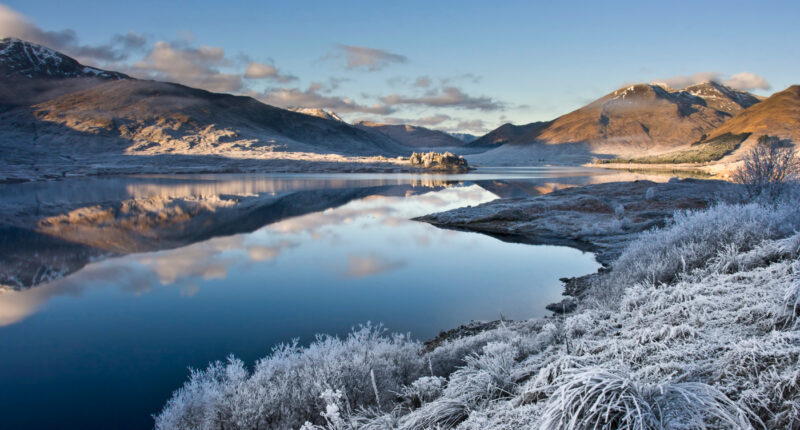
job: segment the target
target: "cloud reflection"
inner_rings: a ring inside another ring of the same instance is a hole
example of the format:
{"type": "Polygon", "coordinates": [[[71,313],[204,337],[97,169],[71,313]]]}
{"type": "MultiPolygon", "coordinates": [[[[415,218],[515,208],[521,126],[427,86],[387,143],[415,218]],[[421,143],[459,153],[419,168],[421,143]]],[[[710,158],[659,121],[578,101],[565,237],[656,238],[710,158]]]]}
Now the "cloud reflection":
{"type": "Polygon", "coordinates": [[[376,254],[369,255],[350,255],[348,258],[348,267],[345,276],[348,278],[362,278],[381,274],[404,267],[406,263],[400,260],[395,261],[376,254]]]}

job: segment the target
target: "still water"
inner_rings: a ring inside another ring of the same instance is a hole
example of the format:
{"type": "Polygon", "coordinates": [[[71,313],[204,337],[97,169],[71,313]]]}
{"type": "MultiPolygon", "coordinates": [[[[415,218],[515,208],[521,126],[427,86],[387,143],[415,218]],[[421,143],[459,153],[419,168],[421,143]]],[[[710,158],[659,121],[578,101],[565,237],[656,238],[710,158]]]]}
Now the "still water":
{"type": "Polygon", "coordinates": [[[411,220],[417,216],[512,196],[533,195],[566,186],[621,179],[618,174],[584,169],[488,169],[464,175],[207,175],[95,178],[0,186],[0,413],[3,428],[150,428],[153,415],[185,380],[189,369],[234,354],[249,363],[267,354],[274,345],[297,338],[305,344],[317,333],[345,334],[356,324],[372,321],[423,340],[471,320],[520,319],[547,315],[544,305],[561,299],[560,277],[593,273],[598,266],[592,255],[567,247],[514,244],[476,233],[445,230],[411,220]]]}

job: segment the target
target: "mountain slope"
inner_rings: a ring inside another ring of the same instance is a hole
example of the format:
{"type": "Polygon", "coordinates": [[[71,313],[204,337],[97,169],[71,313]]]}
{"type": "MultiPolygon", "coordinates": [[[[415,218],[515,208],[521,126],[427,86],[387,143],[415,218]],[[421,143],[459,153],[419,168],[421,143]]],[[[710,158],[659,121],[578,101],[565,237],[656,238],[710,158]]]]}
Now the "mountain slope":
{"type": "Polygon", "coordinates": [[[550,124],[550,122],[535,122],[524,125],[514,125],[510,123],[506,123],[475,140],[469,143],[469,147],[496,147],[516,140],[529,133],[534,132],[550,124]]]}
{"type": "Polygon", "coordinates": [[[4,78],[15,77],[25,77],[29,79],[37,79],[48,78],[53,79],[76,78],[127,79],[131,77],[121,73],[99,69],[82,65],[74,59],[56,51],[37,44],[14,38],[0,39],[0,77],[4,78]]]}
{"type": "Polygon", "coordinates": [[[325,164],[326,169],[339,163],[343,169],[353,170],[352,162],[367,169],[372,162],[377,169],[402,167],[400,161],[374,157],[408,155],[411,150],[380,133],[365,131],[338,120],[294,112],[267,105],[249,97],[213,93],[172,83],[138,80],[123,74],[84,66],[68,56],[35,44],[14,39],[3,39],[0,49],[0,151],[0,181],[46,177],[56,174],[96,172],[105,174],[138,169],[147,171],[168,172],[179,163],[181,171],[238,171],[247,163],[247,170],[257,170],[263,160],[272,161],[263,168],[295,171],[309,169],[313,163],[325,164]],[[156,164],[156,156],[165,164],[156,164]]]}
{"type": "Polygon", "coordinates": [[[542,127],[530,131],[493,150],[468,158],[472,162],[480,164],[577,163],[590,161],[594,158],[631,157],[660,154],[687,147],[740,112],[758,103],[758,99],[749,94],[714,83],[703,83],[681,90],[675,90],[658,84],[637,84],[619,89],[585,106],[558,118],[542,127]]]}
{"type": "Polygon", "coordinates": [[[400,124],[386,124],[364,121],[355,124],[356,127],[366,130],[373,130],[379,132],[404,145],[414,148],[436,148],[457,147],[465,145],[465,142],[441,131],[433,130],[423,127],[400,124]]]}
{"type": "Polygon", "coordinates": [[[724,99],[724,103],[719,103],[718,93],[714,93],[714,104],[721,109],[710,107],[711,102],[702,96],[688,91],[673,91],[654,85],[639,84],[617,90],[582,108],[558,118],[538,133],[525,135],[522,139],[534,139],[551,144],[556,143],[585,142],[594,147],[623,151],[656,148],[672,148],[696,141],[705,133],[715,128],[749,105],[742,106],[731,98],[724,99]]]}
{"type": "Polygon", "coordinates": [[[448,134],[465,143],[470,143],[476,140],[480,137],[469,133],[464,133],[450,132],[446,134],[448,134]]]}
{"type": "Polygon", "coordinates": [[[30,107],[30,111],[38,120],[66,126],[75,131],[120,138],[131,141],[130,149],[163,152],[205,153],[236,149],[240,150],[269,148],[273,151],[293,151],[359,155],[398,155],[406,151],[390,138],[377,137],[342,122],[323,119],[266,105],[252,98],[214,93],[170,83],[134,80],[121,80],[101,83],[90,88],[64,95],[30,107]]]}
{"type": "Polygon", "coordinates": [[[728,133],[734,134],[751,133],[751,139],[757,139],[757,137],[765,134],[777,136],[783,139],[788,139],[800,144],[800,85],[794,85],[784,90],[774,94],[765,100],[743,111],[727,122],[709,133],[709,139],[728,133]]]}

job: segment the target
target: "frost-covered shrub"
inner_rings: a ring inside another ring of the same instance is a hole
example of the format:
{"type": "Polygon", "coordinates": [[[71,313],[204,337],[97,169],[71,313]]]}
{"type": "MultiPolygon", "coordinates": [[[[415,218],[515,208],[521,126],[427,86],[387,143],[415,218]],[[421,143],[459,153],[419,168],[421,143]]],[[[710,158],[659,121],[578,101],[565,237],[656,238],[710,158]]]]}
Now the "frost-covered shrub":
{"type": "Polygon", "coordinates": [[[205,370],[193,370],[187,383],[176,392],[156,419],[156,429],[193,429],[220,428],[223,422],[226,429],[251,428],[297,428],[306,421],[321,423],[320,411],[325,410],[329,401],[320,397],[325,390],[339,390],[350,409],[377,407],[376,388],[380,399],[390,399],[406,385],[422,376],[427,368],[420,356],[421,344],[411,340],[405,335],[386,335],[381,327],[368,325],[355,330],[344,339],[328,336],[320,336],[306,349],[295,344],[278,346],[271,355],[257,362],[252,373],[248,372],[241,361],[232,358],[226,363],[214,362],[205,370]]]}
{"type": "Polygon", "coordinates": [[[699,383],[670,383],[659,385],[639,383],[619,374],[595,368],[566,371],[558,381],[559,387],[550,398],[545,407],[541,425],[541,429],[582,429],[597,428],[641,430],[649,429],[678,428],[694,429],[723,424],[731,428],[743,429],[752,428],[744,411],[722,393],[710,386],[699,383]]]}
{"type": "Polygon", "coordinates": [[[472,406],[476,405],[483,401],[511,395],[517,381],[514,373],[517,357],[519,352],[517,348],[507,343],[494,342],[486,345],[481,354],[474,354],[465,358],[467,365],[459,369],[452,374],[444,393],[447,397],[463,399],[466,404],[472,406]]]}
{"type": "Polygon", "coordinates": [[[762,135],[755,146],[743,157],[743,165],[734,172],[733,179],[744,185],[750,197],[759,196],[769,199],[777,199],[786,191],[790,184],[796,182],[800,171],[800,163],[793,147],[788,145],[775,136],[762,135]]]}
{"type": "Polygon", "coordinates": [[[764,266],[769,263],[788,258],[796,258],[800,252],[800,233],[796,233],[786,238],[778,240],[768,240],[761,243],[751,250],[746,252],[741,252],[735,244],[728,244],[723,246],[709,263],[707,269],[720,273],[731,273],[764,266]]]}
{"type": "Polygon", "coordinates": [[[418,379],[408,386],[402,388],[400,394],[405,404],[412,408],[417,408],[424,404],[432,401],[441,396],[446,380],[446,378],[434,376],[426,376],[418,379]]]}
{"type": "Polygon", "coordinates": [[[785,202],[775,206],[756,203],[740,205],[720,204],[703,211],[688,211],[676,213],[671,223],[664,228],[644,232],[628,246],[614,263],[610,283],[627,286],[647,280],[658,283],[674,281],[679,275],[703,266],[727,247],[735,252],[752,250],[764,240],[785,237],[800,228],[800,212],[794,202],[785,202]]]}
{"type": "Polygon", "coordinates": [[[511,337],[516,336],[512,331],[503,326],[493,329],[487,330],[471,336],[466,336],[448,340],[444,342],[435,349],[425,355],[425,359],[429,361],[432,369],[432,373],[437,376],[446,376],[466,364],[465,359],[471,355],[478,353],[490,342],[497,342],[508,341],[511,337]]]}
{"type": "Polygon", "coordinates": [[[565,334],[568,338],[575,338],[580,337],[589,332],[596,326],[595,316],[593,311],[589,310],[589,311],[579,313],[570,317],[566,318],[564,330],[565,334]]]}
{"type": "Polygon", "coordinates": [[[792,266],[794,276],[793,277],[793,281],[785,290],[783,302],[783,308],[786,325],[794,324],[795,330],[800,321],[800,261],[796,261],[792,266]]]}

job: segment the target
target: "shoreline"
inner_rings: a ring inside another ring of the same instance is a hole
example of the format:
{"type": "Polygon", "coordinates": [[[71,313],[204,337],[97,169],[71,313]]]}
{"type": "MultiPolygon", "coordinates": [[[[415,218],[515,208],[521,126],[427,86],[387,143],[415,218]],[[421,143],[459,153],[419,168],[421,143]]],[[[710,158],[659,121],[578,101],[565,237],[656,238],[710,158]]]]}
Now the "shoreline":
{"type": "MultiPolygon", "coordinates": [[[[610,270],[610,265],[639,233],[657,227],[663,227],[677,210],[686,209],[703,210],[718,201],[734,201],[737,197],[734,184],[716,180],[682,179],[661,183],[646,181],[617,182],[568,188],[539,196],[513,199],[503,198],[474,207],[461,208],[414,218],[440,228],[484,234],[506,242],[534,245],[552,245],[567,246],[586,252],[592,252],[601,267],[595,272],[576,277],[562,278],[564,300],[544,305],[553,314],[542,318],[549,319],[574,311],[578,302],[595,280],[610,270]],[[615,220],[620,221],[619,231],[588,232],[584,235],[579,234],[578,224],[594,216],[595,225],[605,223],[613,225],[615,220]],[[600,210],[592,214],[586,212],[587,206],[581,198],[594,197],[604,201],[615,210],[604,210],[602,205],[595,208],[600,210]],[[575,216],[579,218],[569,223],[573,228],[542,228],[542,224],[546,224],[556,218],[575,216]],[[633,213],[624,211],[636,203],[636,199],[654,201],[653,205],[637,208],[633,213]],[[543,206],[556,206],[571,199],[576,204],[563,206],[549,212],[543,206]],[[622,212],[612,205],[616,204],[623,206],[622,212]],[[527,216],[536,217],[532,224],[527,216]],[[625,222],[626,216],[636,221],[625,222]]],[[[436,337],[422,341],[426,350],[433,349],[444,342],[497,328],[504,320],[474,320],[453,328],[443,329],[436,337]]]]}

